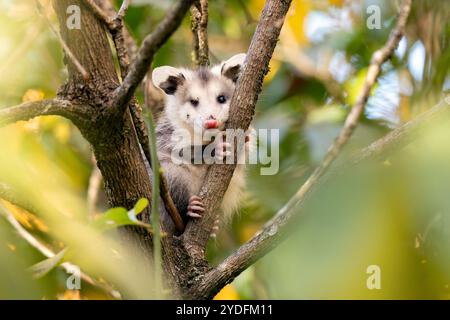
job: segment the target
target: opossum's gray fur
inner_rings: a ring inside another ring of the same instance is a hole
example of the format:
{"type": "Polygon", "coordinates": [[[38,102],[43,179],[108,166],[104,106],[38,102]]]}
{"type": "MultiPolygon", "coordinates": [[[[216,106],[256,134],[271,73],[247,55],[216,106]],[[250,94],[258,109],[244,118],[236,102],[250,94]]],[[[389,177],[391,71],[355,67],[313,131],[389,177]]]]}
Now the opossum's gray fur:
{"type": "MultiPolygon", "coordinates": [[[[220,124],[219,130],[223,130],[225,123],[228,119],[231,98],[235,89],[236,81],[245,58],[245,54],[239,54],[213,68],[201,68],[197,70],[179,69],[171,67],[160,67],[155,69],[152,75],[153,84],[166,92],[166,101],[164,110],[158,121],[156,133],[157,135],[158,155],[168,181],[169,186],[172,197],[183,219],[187,221],[187,209],[190,197],[194,195],[199,195],[200,189],[203,184],[209,164],[195,164],[189,163],[177,164],[172,161],[172,154],[174,148],[179,149],[180,145],[191,148],[194,144],[193,138],[197,133],[196,126],[200,126],[211,117],[218,120],[220,124]],[[226,100],[225,104],[218,102],[218,95],[223,95],[226,100]],[[174,143],[174,136],[178,137],[183,142],[174,143]],[[198,105],[194,106],[192,100],[198,101],[198,105]]],[[[232,215],[236,211],[245,186],[245,165],[238,164],[221,204],[223,215],[220,221],[228,221],[232,215]]],[[[206,145],[212,142],[198,138],[201,145],[206,145]]]]}

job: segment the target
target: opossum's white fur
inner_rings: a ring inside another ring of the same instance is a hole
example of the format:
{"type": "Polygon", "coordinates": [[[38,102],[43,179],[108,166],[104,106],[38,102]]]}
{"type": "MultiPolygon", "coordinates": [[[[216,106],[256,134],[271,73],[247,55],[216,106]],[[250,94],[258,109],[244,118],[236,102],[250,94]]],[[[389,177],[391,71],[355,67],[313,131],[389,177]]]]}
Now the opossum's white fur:
{"type": "MultiPolygon", "coordinates": [[[[245,59],[245,54],[238,54],[230,59],[209,69],[191,70],[166,66],[157,68],[153,71],[152,78],[154,85],[162,89],[166,94],[166,101],[164,111],[158,122],[157,130],[158,150],[161,163],[167,176],[173,198],[180,212],[186,213],[189,196],[198,195],[208,168],[208,164],[186,164],[176,165],[171,158],[171,153],[175,146],[173,140],[174,135],[179,139],[176,146],[180,147],[180,136],[183,145],[191,146],[195,143],[207,144],[211,141],[205,141],[198,135],[200,131],[195,129],[202,127],[206,120],[213,118],[219,122],[219,130],[223,130],[225,123],[228,119],[231,98],[234,92],[237,77],[245,59]],[[226,103],[219,103],[217,98],[222,94],[226,99],[226,103]],[[198,105],[194,106],[191,100],[198,101],[198,105]]],[[[245,165],[238,164],[222,202],[221,206],[223,213],[222,221],[229,221],[232,215],[236,211],[245,187],[245,165]]]]}

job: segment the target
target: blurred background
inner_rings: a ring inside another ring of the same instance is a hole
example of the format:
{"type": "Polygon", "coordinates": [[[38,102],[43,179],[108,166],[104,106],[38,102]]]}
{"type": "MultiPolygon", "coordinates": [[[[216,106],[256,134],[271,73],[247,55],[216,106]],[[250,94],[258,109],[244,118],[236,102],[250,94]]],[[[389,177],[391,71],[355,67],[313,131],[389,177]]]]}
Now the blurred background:
{"type": "MultiPolygon", "coordinates": [[[[391,61],[387,62],[368,102],[364,116],[353,137],[338,160],[340,174],[322,184],[309,199],[300,219],[295,223],[293,235],[280,246],[246,271],[218,294],[217,299],[450,299],[450,202],[447,194],[450,186],[450,126],[444,121],[424,127],[409,146],[391,153],[381,161],[366,161],[355,166],[344,166],[350,156],[384,135],[437,104],[450,89],[450,3],[446,0],[415,0],[405,35],[391,61]],[[379,266],[381,289],[369,290],[367,267],[379,266]]],[[[0,198],[0,298],[65,299],[112,299],[111,283],[130,293],[131,297],[153,297],[150,282],[141,282],[139,256],[128,256],[114,237],[103,232],[107,227],[91,220],[108,209],[100,180],[93,164],[90,147],[70,121],[56,117],[43,117],[0,128],[0,184],[14,189],[25,205],[20,208],[0,198]],[[53,268],[64,261],[74,262],[108,289],[103,290],[83,280],[81,290],[68,290],[66,284],[68,275],[63,268],[53,268]],[[25,233],[55,254],[66,248],[70,250],[50,260],[23,238],[25,233]],[[130,269],[130,261],[135,261],[136,268],[130,269]]],[[[366,0],[294,0],[280,38],[258,103],[254,127],[280,129],[280,170],[275,176],[262,176],[258,165],[249,166],[248,188],[239,215],[210,242],[208,254],[212,263],[218,263],[256,233],[295,192],[319,163],[340,129],[363,84],[372,53],[384,44],[394,24],[400,1],[366,0]],[[380,8],[381,28],[370,29],[366,26],[371,4],[380,8]]],[[[24,102],[52,98],[67,76],[59,42],[31,0],[0,0],[0,108],[24,102]]],[[[209,39],[212,63],[217,63],[237,53],[247,50],[264,4],[264,0],[214,0],[210,2],[209,39]]],[[[154,28],[174,0],[134,0],[126,16],[127,26],[138,43],[154,28]]],[[[192,39],[189,16],[182,26],[156,56],[154,65],[192,66],[192,39]]],[[[40,0],[52,24],[57,27],[56,18],[48,0],[40,0]]],[[[127,216],[126,212],[108,212],[112,216],[127,216]]]]}

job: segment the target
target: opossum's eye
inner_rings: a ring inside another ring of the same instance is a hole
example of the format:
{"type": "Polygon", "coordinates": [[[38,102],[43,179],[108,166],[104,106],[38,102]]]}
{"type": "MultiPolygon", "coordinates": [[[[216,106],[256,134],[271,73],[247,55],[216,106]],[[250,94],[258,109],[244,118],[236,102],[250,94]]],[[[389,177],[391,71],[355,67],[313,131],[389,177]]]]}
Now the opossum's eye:
{"type": "Polygon", "coordinates": [[[199,100],[193,99],[191,99],[190,102],[192,106],[197,107],[199,103],[199,100]]]}
{"type": "Polygon", "coordinates": [[[219,95],[217,98],[217,102],[221,104],[227,103],[226,102],[227,100],[225,96],[223,95],[219,95]]]}

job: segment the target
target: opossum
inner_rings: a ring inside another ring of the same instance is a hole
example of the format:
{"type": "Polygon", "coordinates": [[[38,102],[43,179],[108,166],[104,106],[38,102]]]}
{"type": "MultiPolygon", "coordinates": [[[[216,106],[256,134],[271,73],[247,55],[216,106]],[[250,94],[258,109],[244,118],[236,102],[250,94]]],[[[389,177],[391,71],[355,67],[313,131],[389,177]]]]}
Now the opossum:
{"type": "MultiPolygon", "coordinates": [[[[202,200],[199,196],[200,189],[204,182],[205,176],[210,164],[194,162],[175,163],[173,158],[174,154],[182,155],[184,151],[192,151],[195,147],[201,151],[210,145],[216,148],[212,156],[216,159],[222,159],[229,154],[230,146],[225,140],[219,137],[212,141],[201,134],[210,131],[223,131],[229,116],[230,103],[246,54],[239,54],[212,68],[202,67],[196,70],[164,66],[155,68],[152,74],[153,84],[164,91],[166,98],[163,112],[158,121],[156,131],[158,151],[158,156],[169,185],[169,190],[176,206],[185,222],[190,218],[200,219],[204,211],[202,200]]],[[[245,164],[238,164],[228,188],[221,203],[222,217],[217,221],[213,230],[217,230],[219,221],[229,221],[233,213],[237,210],[245,184],[245,164]]]]}

